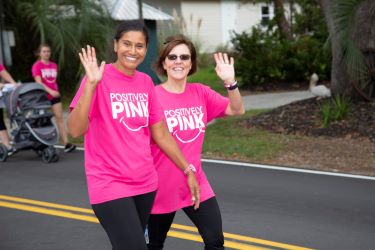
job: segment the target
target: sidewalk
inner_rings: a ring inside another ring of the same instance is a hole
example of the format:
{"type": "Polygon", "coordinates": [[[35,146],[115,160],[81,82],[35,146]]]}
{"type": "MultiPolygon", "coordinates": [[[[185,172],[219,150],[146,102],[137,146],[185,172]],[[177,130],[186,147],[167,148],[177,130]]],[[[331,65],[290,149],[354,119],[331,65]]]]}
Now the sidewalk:
{"type": "Polygon", "coordinates": [[[270,109],[285,105],[295,101],[307,99],[313,97],[310,91],[291,91],[289,92],[270,93],[264,94],[258,94],[243,96],[243,100],[244,104],[246,110],[263,109],[270,109]]]}

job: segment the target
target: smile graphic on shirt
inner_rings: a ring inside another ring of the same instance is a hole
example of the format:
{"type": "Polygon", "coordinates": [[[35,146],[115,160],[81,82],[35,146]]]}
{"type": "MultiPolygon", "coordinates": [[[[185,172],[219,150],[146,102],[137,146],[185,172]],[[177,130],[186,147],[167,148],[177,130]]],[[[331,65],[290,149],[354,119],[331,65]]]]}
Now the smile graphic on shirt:
{"type": "Polygon", "coordinates": [[[202,110],[202,106],[197,107],[193,107],[185,108],[170,110],[165,110],[164,113],[167,123],[169,131],[182,143],[189,143],[194,141],[201,135],[199,134],[205,133],[205,125],[203,121],[204,114],[202,110]]]}
{"type": "Polygon", "coordinates": [[[112,112],[112,118],[119,121],[122,124],[129,130],[134,132],[140,130],[145,127],[148,127],[148,116],[149,118],[148,109],[148,93],[110,93],[111,106],[112,112]]]}
{"type": "Polygon", "coordinates": [[[44,69],[41,69],[41,73],[42,77],[46,82],[53,83],[56,81],[57,73],[56,69],[52,68],[48,68],[44,69]]]}

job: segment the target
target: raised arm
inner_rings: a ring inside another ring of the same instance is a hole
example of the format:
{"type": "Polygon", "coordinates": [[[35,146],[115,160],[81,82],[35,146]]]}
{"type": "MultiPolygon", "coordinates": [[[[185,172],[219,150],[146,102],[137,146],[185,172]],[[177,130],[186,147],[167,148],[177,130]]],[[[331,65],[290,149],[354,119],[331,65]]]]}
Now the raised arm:
{"type": "Polygon", "coordinates": [[[74,109],[69,114],[67,123],[69,134],[73,137],[78,137],[86,133],[88,126],[89,121],[88,116],[91,103],[96,87],[102,78],[105,62],[103,61],[100,66],[98,66],[95,49],[88,45],[87,48],[87,52],[83,47],[81,53],[79,55],[81,62],[85,70],[87,80],[81,95],[74,109]]]}
{"type": "Polygon", "coordinates": [[[7,83],[11,83],[16,84],[16,82],[5,68],[4,70],[0,71],[0,75],[4,80],[7,83]]]}
{"type": "Polygon", "coordinates": [[[187,175],[187,181],[192,197],[192,203],[195,209],[199,208],[200,200],[200,194],[198,181],[197,181],[195,176],[194,171],[191,170],[190,165],[186,160],[172,136],[169,132],[164,122],[161,121],[151,126],[151,130],[153,139],[163,151],[181,170],[183,172],[187,175]]]}
{"type": "Polygon", "coordinates": [[[216,63],[216,67],[215,69],[218,76],[223,82],[224,85],[227,89],[230,102],[225,112],[226,115],[231,116],[237,115],[241,115],[245,113],[245,111],[241,95],[238,88],[235,78],[234,61],[233,56],[229,59],[227,53],[215,53],[214,58],[216,63]]]}

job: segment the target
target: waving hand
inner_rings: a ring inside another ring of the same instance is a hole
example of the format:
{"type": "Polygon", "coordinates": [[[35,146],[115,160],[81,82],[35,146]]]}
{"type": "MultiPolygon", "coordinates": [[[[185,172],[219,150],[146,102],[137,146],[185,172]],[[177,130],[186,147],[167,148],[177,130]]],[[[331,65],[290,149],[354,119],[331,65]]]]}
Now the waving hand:
{"type": "Polygon", "coordinates": [[[214,57],[216,64],[216,73],[221,79],[225,83],[231,83],[235,82],[234,60],[232,56],[229,60],[227,53],[216,53],[215,52],[214,57]]]}
{"type": "Polygon", "coordinates": [[[96,56],[95,48],[88,45],[87,46],[87,52],[83,47],[81,53],[79,53],[79,56],[82,64],[85,70],[88,83],[92,84],[94,88],[102,78],[104,69],[105,63],[106,62],[102,61],[99,67],[96,56]]]}

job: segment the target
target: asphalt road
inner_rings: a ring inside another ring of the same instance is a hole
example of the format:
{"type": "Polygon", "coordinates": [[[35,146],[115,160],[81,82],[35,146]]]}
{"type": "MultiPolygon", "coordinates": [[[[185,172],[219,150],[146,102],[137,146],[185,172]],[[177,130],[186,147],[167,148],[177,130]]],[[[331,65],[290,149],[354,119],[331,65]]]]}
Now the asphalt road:
{"type": "MultiPolygon", "coordinates": [[[[375,189],[375,180],[333,176],[239,166],[217,163],[204,163],[205,170],[215,191],[222,210],[224,228],[228,249],[333,249],[348,250],[375,249],[375,197],[373,193],[375,189]]],[[[70,154],[61,154],[61,160],[55,164],[45,164],[32,152],[21,152],[12,157],[5,163],[0,163],[0,250],[24,250],[35,249],[39,250],[80,249],[111,249],[103,229],[97,224],[88,204],[87,193],[83,165],[83,152],[77,151],[70,154]]],[[[203,249],[198,237],[184,214],[179,213],[166,243],[166,250],[182,250],[203,249]]]]}

